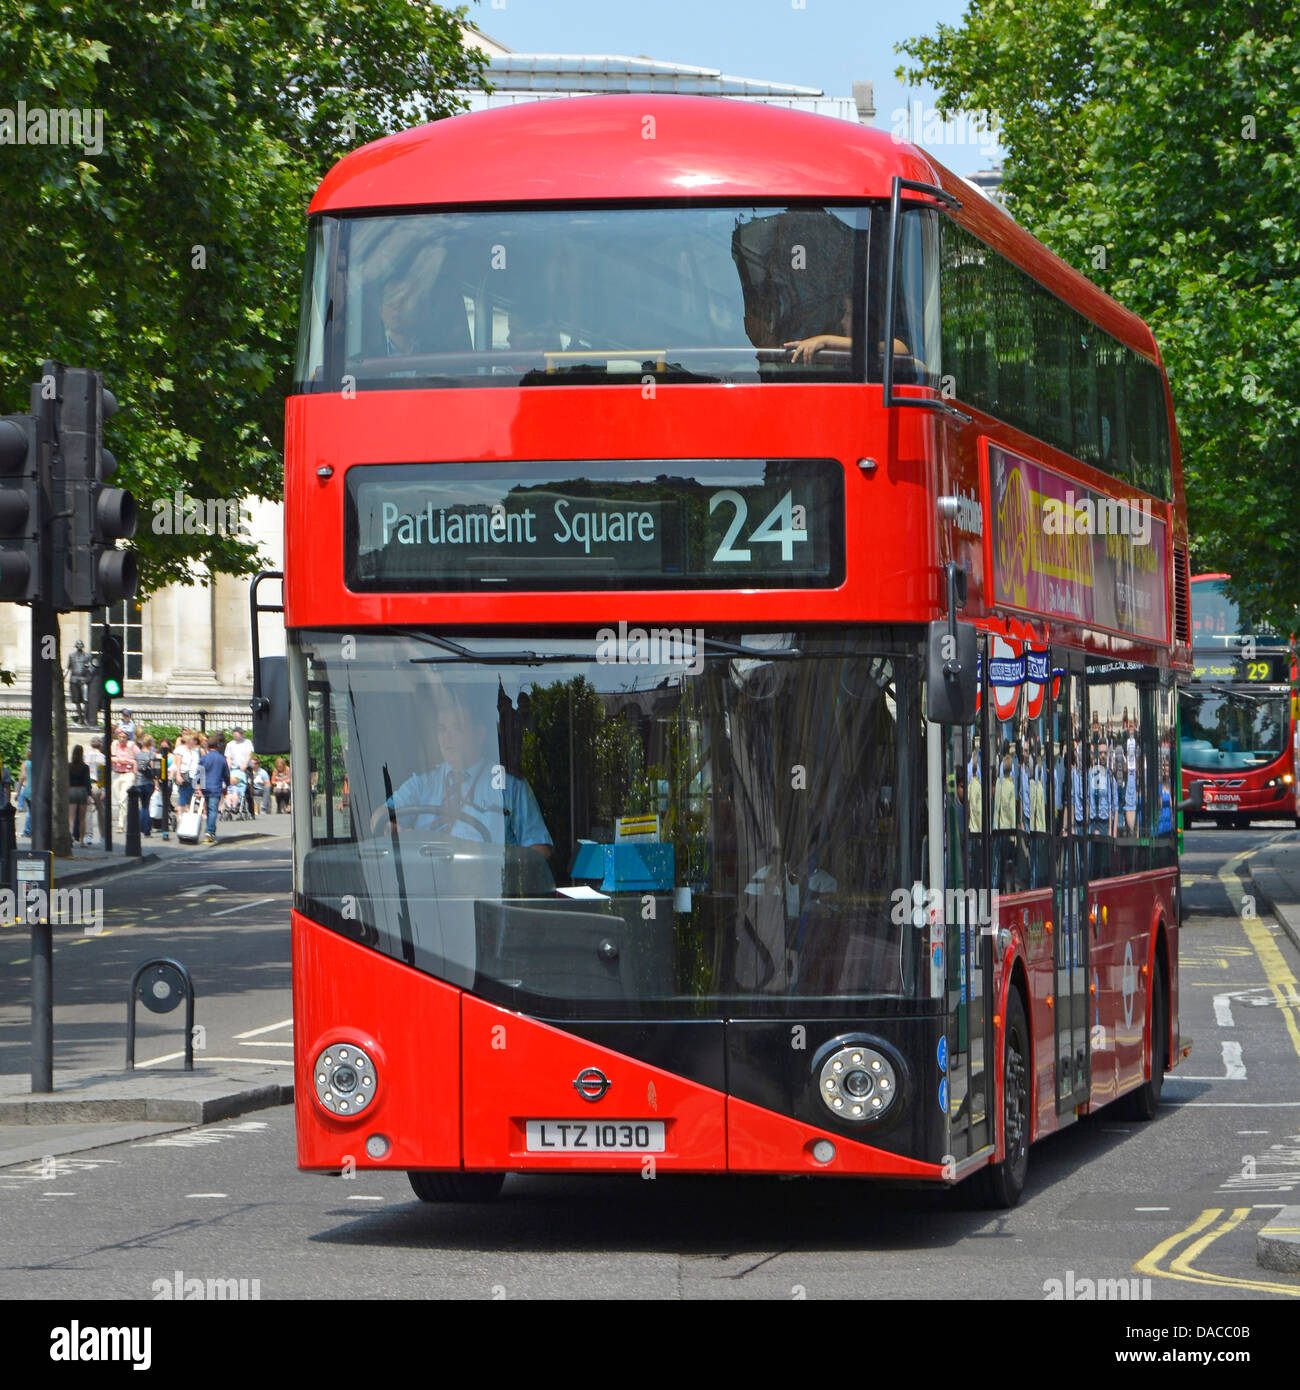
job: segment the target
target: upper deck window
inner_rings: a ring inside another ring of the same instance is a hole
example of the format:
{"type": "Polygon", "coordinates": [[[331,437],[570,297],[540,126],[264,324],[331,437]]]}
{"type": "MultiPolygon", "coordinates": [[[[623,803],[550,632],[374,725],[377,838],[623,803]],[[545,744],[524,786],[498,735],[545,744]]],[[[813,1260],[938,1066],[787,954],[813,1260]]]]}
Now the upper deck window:
{"type": "Polygon", "coordinates": [[[950,219],[942,222],[942,363],[955,385],[955,398],[1159,498],[1172,498],[1171,447],[1163,379],[1157,366],[1112,337],[1025,272],[950,219]]]}
{"type": "Polygon", "coordinates": [[[647,375],[665,382],[852,382],[866,379],[864,294],[871,209],[864,207],[725,207],[436,212],[317,219],[312,228],[295,389],[300,392],[465,386],[636,383],[647,375]]]}

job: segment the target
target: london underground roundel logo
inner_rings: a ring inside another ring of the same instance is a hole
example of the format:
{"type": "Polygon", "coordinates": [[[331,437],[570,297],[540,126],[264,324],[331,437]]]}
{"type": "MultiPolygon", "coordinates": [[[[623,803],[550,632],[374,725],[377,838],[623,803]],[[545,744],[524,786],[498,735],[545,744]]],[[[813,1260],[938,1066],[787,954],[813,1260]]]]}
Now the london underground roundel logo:
{"type": "MultiPolygon", "coordinates": [[[[991,684],[991,691],[996,715],[999,720],[1006,721],[1014,715],[1019,698],[1020,682],[1011,685],[991,684]]],[[[1003,660],[1013,660],[1022,656],[1021,641],[996,635],[992,639],[991,657],[994,661],[1003,660]]]]}
{"type": "Polygon", "coordinates": [[[574,1088],[584,1100],[594,1103],[601,1100],[613,1084],[598,1068],[590,1067],[580,1072],[572,1083],[574,1088]]]}

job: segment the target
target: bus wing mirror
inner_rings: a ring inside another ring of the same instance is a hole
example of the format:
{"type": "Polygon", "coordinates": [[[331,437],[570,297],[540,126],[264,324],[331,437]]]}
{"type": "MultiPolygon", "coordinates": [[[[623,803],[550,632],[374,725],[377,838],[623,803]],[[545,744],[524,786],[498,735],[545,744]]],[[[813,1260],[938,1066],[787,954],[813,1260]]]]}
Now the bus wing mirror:
{"type": "Polygon", "coordinates": [[[928,625],[926,674],[927,682],[927,718],[934,723],[948,725],[968,725],[975,721],[977,710],[977,639],[975,626],[967,623],[938,620],[928,625]]]}
{"type": "Polygon", "coordinates": [[[1203,810],[1205,782],[1201,781],[1192,782],[1189,792],[1189,797],[1185,800],[1180,802],[1177,809],[1181,812],[1192,811],[1199,811],[1203,810]]]}
{"type": "Polygon", "coordinates": [[[258,664],[254,697],[251,699],[253,744],[260,754],[280,754],[289,752],[289,697],[288,660],[286,656],[262,656],[258,664]]]}
{"type": "Polygon", "coordinates": [[[273,604],[261,601],[259,591],[263,582],[270,580],[283,582],[283,572],[263,571],[254,577],[249,592],[251,632],[253,690],[250,705],[252,716],[254,746],[261,755],[289,753],[289,697],[287,656],[261,656],[259,618],[262,613],[284,614],[283,603],[273,604]]]}

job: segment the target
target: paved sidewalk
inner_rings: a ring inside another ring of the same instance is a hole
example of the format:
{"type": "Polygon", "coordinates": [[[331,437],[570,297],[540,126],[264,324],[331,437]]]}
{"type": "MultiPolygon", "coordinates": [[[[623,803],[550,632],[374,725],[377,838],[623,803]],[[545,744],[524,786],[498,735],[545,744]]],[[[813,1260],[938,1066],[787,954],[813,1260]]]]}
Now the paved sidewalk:
{"type": "Polygon", "coordinates": [[[1257,1263],[1262,1267],[1283,1272],[1300,1273],[1300,1206],[1285,1207],[1263,1227],[1257,1236],[1257,1263]]]}
{"type": "Polygon", "coordinates": [[[1275,843],[1259,851],[1246,862],[1247,871],[1261,906],[1275,917],[1295,945],[1300,950],[1300,830],[1285,835],[1275,843]]]}
{"type": "MultiPolygon", "coordinates": [[[[159,832],[140,839],[141,854],[138,858],[125,856],[124,837],[114,830],[112,852],[105,852],[100,840],[94,848],[74,844],[71,858],[54,858],[53,863],[54,884],[66,886],[134,869],[143,865],[193,857],[196,861],[210,846],[181,843],[173,833],[166,841],[159,832]]],[[[217,831],[217,846],[225,846],[243,841],[289,837],[291,816],[272,813],[249,821],[220,822],[217,831]]],[[[30,848],[30,839],[19,836],[16,849],[22,851],[30,848]]]]}
{"type": "MultiPolygon", "coordinates": [[[[28,1073],[0,1075],[0,1167],[32,1162],[227,1119],[254,1110],[292,1103],[293,1087],[290,1069],[206,1066],[199,1062],[191,1073],[177,1062],[122,1072],[81,1072],[56,1069],[54,1093],[33,1096],[28,1073]]],[[[250,821],[219,823],[216,847],[182,844],[173,836],[164,841],[159,833],[141,839],[142,856],[127,858],[115,832],[113,852],[76,846],[72,858],[53,860],[54,883],[60,886],[89,881],[158,864],[191,860],[197,872],[215,849],[243,842],[261,842],[266,846],[289,837],[291,816],[273,814],[250,821]]],[[[19,837],[19,850],[31,842],[19,837]]]]}

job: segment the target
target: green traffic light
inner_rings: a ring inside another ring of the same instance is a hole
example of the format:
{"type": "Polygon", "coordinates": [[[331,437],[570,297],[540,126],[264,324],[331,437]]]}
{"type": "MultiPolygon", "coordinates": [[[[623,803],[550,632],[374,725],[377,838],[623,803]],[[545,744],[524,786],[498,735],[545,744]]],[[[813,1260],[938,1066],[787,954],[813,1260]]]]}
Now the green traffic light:
{"type": "Polygon", "coordinates": [[[121,694],[122,688],[119,681],[112,679],[107,679],[104,683],[104,693],[111,697],[115,697],[121,694]]]}

